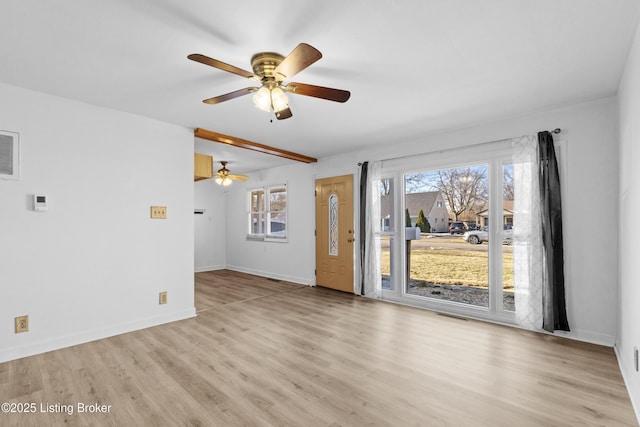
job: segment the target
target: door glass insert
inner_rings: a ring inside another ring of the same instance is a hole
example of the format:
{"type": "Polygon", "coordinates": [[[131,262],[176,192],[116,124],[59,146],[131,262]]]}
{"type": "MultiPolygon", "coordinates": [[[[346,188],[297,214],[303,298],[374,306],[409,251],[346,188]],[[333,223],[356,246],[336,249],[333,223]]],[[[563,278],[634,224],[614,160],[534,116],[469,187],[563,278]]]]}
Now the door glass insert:
{"type": "Polygon", "coordinates": [[[329,255],[334,256],[338,256],[338,196],[335,194],[331,194],[329,197],[329,246],[329,255]]]}
{"type": "Polygon", "coordinates": [[[478,164],[448,169],[431,170],[405,175],[405,219],[405,292],[410,295],[489,308],[489,201],[488,164],[478,164]]]}

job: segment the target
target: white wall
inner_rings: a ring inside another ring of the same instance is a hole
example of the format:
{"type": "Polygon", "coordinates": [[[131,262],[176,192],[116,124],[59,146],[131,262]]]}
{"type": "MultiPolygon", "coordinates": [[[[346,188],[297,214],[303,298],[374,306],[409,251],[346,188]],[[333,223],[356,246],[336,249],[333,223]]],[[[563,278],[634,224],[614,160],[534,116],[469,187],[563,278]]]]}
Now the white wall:
{"type": "Polygon", "coordinates": [[[640,258],[640,248],[634,231],[639,227],[636,215],[640,210],[640,86],[640,32],[638,32],[628,58],[623,78],[619,88],[620,134],[619,205],[618,228],[620,238],[619,251],[620,296],[619,319],[619,335],[616,349],[624,377],[637,413],[640,419],[640,375],[634,368],[634,347],[640,348],[640,289],[636,264],[640,258]]]}
{"type": "Polygon", "coordinates": [[[20,132],[22,173],[21,181],[0,181],[0,362],[195,315],[193,276],[193,138],[190,130],[140,117],[0,84],[0,129],[20,132]],[[49,196],[48,212],[33,212],[31,198],[35,193],[49,196]],[[28,333],[14,334],[14,317],[29,314],[30,328],[28,333]],[[168,220],[153,220],[149,218],[151,205],[167,205],[168,220]],[[158,305],[159,291],[168,291],[168,305],[158,305]]]}
{"type": "Polygon", "coordinates": [[[195,255],[194,264],[196,272],[208,271],[226,268],[226,196],[227,188],[217,185],[213,179],[199,181],[194,183],[195,191],[194,209],[205,209],[205,213],[201,215],[194,215],[195,237],[195,255]]]}
{"type": "MultiPolygon", "coordinates": [[[[359,161],[384,159],[430,152],[438,149],[464,146],[513,137],[559,127],[564,129],[559,137],[567,142],[567,185],[564,189],[567,296],[569,321],[572,330],[569,336],[577,339],[614,346],[617,329],[618,283],[617,268],[618,245],[616,228],[611,218],[617,218],[618,122],[616,99],[610,98],[590,103],[547,111],[439,135],[426,136],[407,142],[390,141],[388,145],[322,159],[314,168],[302,167],[281,168],[263,172],[268,181],[287,179],[289,183],[295,183],[303,189],[312,188],[314,179],[357,172],[359,161]],[[597,218],[593,212],[607,212],[607,218],[597,218]]],[[[302,239],[293,229],[289,244],[276,244],[248,242],[244,239],[244,223],[241,219],[245,208],[244,193],[235,188],[227,198],[228,244],[227,260],[236,269],[268,275],[272,272],[284,276],[289,275],[303,283],[313,282],[314,254],[312,223],[314,201],[310,194],[291,192],[290,201],[294,207],[290,213],[291,227],[304,220],[306,227],[302,239]]]]}

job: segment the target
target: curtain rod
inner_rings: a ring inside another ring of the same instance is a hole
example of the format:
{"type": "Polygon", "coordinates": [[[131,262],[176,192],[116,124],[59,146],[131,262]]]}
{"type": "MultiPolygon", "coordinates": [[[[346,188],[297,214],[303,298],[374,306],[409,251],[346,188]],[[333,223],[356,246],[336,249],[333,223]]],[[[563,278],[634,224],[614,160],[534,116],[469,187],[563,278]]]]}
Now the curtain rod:
{"type": "MultiPolygon", "coordinates": [[[[505,139],[483,142],[479,143],[461,147],[456,147],[423,153],[424,154],[440,153],[452,150],[462,149],[471,147],[475,147],[493,143],[505,141],[512,138],[505,139]]],[[[555,128],[555,129],[547,131],[553,134],[557,134],[561,133],[562,129],[560,128],[555,128]]],[[[392,158],[384,159],[381,161],[387,161],[399,159],[405,157],[409,157],[409,155],[405,156],[401,156],[392,158]]],[[[357,165],[362,167],[363,162],[358,162],[357,165]]]]}

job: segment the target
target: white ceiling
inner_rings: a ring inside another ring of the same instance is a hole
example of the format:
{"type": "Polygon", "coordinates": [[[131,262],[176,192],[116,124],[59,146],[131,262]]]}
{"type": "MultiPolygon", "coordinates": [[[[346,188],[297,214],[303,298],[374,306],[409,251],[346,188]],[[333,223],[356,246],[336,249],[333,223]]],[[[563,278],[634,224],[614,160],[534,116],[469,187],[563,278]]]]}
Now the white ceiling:
{"type": "MultiPolygon", "coordinates": [[[[289,1],[285,0],[225,2],[210,0],[3,0],[0,17],[0,82],[138,114],[190,128],[200,127],[318,158],[371,145],[414,139],[419,136],[523,114],[536,110],[614,95],[638,21],[638,0],[357,0],[289,1]],[[251,71],[250,58],[256,52],[273,51],[286,55],[300,42],[310,43],[324,54],[322,59],[297,75],[294,81],[351,90],[351,99],[344,104],[296,95],[289,95],[293,118],[279,122],[253,106],[250,95],[215,105],[202,104],[201,100],[253,85],[252,81],[186,59],[190,53],[200,53],[251,71]]],[[[233,173],[243,173],[291,161],[199,141],[200,151],[207,149],[219,160],[230,160],[233,173]]]]}

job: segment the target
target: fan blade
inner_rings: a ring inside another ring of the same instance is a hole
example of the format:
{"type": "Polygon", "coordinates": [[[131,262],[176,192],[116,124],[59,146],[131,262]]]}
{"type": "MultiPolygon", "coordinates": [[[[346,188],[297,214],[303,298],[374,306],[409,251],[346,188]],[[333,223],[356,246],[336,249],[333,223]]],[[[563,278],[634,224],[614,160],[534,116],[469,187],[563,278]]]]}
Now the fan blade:
{"type": "Polygon", "coordinates": [[[350,91],[305,84],[292,82],[285,86],[287,91],[296,94],[314,97],[333,101],[343,103],[347,101],[350,97],[350,91]]]}
{"type": "Polygon", "coordinates": [[[292,77],[312,64],[322,58],[321,52],[306,43],[301,43],[286,57],[285,57],[275,70],[274,74],[277,80],[281,81],[292,77]]]}
{"type": "Polygon", "coordinates": [[[229,174],[228,177],[232,180],[238,181],[240,182],[244,182],[248,180],[248,176],[244,175],[239,175],[229,174]]]}
{"type": "Polygon", "coordinates": [[[257,90],[257,87],[250,87],[242,89],[236,91],[215,97],[203,100],[204,103],[213,105],[219,103],[239,97],[248,94],[257,90]]]}
{"type": "Polygon", "coordinates": [[[244,77],[260,81],[260,78],[252,73],[234,66],[212,58],[206,56],[201,54],[192,54],[188,55],[188,59],[225,71],[244,77]]]}
{"type": "Polygon", "coordinates": [[[276,114],[276,118],[279,120],[283,120],[292,117],[292,113],[290,109],[288,108],[287,108],[274,113],[276,114]]]}

